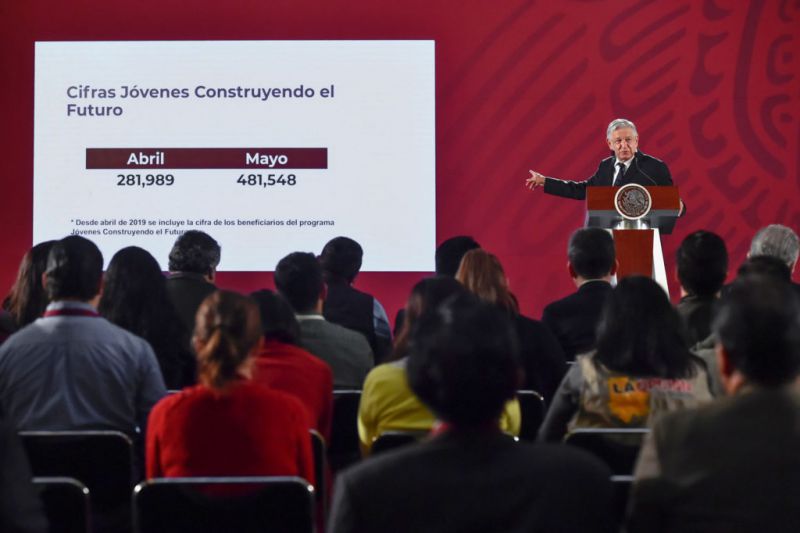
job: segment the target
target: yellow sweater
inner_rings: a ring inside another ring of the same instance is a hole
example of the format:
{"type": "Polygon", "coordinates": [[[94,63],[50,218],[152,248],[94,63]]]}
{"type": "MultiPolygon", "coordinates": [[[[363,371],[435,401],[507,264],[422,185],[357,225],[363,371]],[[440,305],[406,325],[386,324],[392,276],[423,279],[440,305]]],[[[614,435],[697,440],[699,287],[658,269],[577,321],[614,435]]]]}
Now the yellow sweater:
{"type": "MultiPolygon", "coordinates": [[[[416,396],[409,387],[406,374],[405,359],[380,365],[371,370],[367,376],[363,388],[358,417],[358,428],[362,451],[366,455],[370,450],[373,440],[386,431],[423,431],[430,430],[436,420],[435,416],[429,410],[416,396]]],[[[519,403],[515,398],[507,403],[499,421],[501,430],[514,435],[519,435],[521,423],[521,415],[519,403]]]]}

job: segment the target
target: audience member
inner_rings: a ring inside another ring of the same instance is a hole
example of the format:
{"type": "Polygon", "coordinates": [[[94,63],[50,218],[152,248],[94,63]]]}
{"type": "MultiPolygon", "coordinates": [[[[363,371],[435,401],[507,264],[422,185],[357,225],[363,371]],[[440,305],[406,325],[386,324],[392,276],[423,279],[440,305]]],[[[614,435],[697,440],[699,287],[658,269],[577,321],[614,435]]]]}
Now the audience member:
{"type": "Polygon", "coordinates": [[[252,360],[258,349],[261,337],[261,327],[257,305],[247,297],[227,291],[218,291],[206,298],[198,310],[193,342],[198,361],[198,385],[169,396],[156,405],[150,417],[147,435],[147,477],[222,476],[257,476],[276,475],[299,476],[314,484],[312,451],[305,410],[299,400],[282,392],[269,389],[249,379],[252,360]]]}
{"type": "Polygon", "coordinates": [[[707,373],[701,360],[689,352],[681,331],[680,319],[662,288],[650,278],[635,276],[622,279],[606,301],[598,328],[597,351],[578,358],[562,382],[539,432],[540,440],[558,441],[570,430],[582,427],[643,427],[649,424],[651,418],[665,412],[698,405],[711,399],[707,373]]]}
{"type": "Polygon", "coordinates": [[[0,341],[15,331],[29,324],[41,316],[47,306],[48,300],[42,282],[42,276],[46,268],[49,251],[55,241],[45,241],[34,246],[25,253],[19,266],[16,280],[3,304],[4,313],[0,319],[0,333],[3,337],[0,341]]]}
{"type": "Polygon", "coordinates": [[[44,280],[47,295],[50,301],[43,316],[11,336],[0,348],[0,400],[11,423],[20,430],[116,429],[133,436],[144,425],[151,408],[166,392],[155,355],[147,342],[100,317],[96,310],[102,283],[103,258],[99,250],[90,240],[77,236],[69,236],[55,243],[49,252],[44,280]]]}
{"type": "Polygon", "coordinates": [[[520,354],[526,377],[521,388],[534,390],[540,393],[549,404],[567,369],[563,351],[557,340],[547,326],[520,314],[516,299],[509,290],[508,282],[501,264],[495,256],[481,249],[475,249],[465,253],[455,278],[480,299],[501,309],[511,317],[520,342],[520,354]]]}
{"type": "Polygon", "coordinates": [[[702,407],[661,417],[646,440],[636,468],[629,527],[630,532],[755,532],[786,533],[800,531],[800,457],[797,453],[800,443],[800,395],[796,386],[800,372],[800,305],[796,296],[781,283],[763,276],[748,276],[735,282],[723,298],[713,326],[718,339],[716,349],[722,383],[728,395],[702,407]]]}
{"type": "Polygon", "coordinates": [[[217,289],[214,283],[216,275],[216,269],[221,259],[221,249],[217,241],[205,233],[197,230],[189,230],[179,236],[169,254],[168,267],[170,272],[166,283],[168,295],[189,333],[194,330],[196,313],[202,301],[217,289]]]}
{"type": "Polygon", "coordinates": [[[576,355],[591,351],[595,346],[595,334],[604,302],[612,290],[611,281],[616,272],[617,265],[613,238],[607,230],[596,228],[583,228],[574,232],[570,238],[567,253],[568,258],[567,269],[577,289],[573,294],[551,303],[545,307],[542,316],[542,321],[555,335],[562,347],[567,361],[573,361],[576,355]]]}
{"type": "Polygon", "coordinates": [[[355,240],[345,237],[336,237],[325,245],[319,258],[327,288],[327,294],[323,307],[323,315],[328,321],[362,333],[367,339],[377,360],[383,359],[391,349],[391,333],[386,312],[378,300],[371,295],[355,289],[352,285],[362,266],[363,249],[355,240]]]}
{"type": "MultiPolygon", "coordinates": [[[[396,339],[394,351],[390,362],[378,366],[371,370],[365,381],[358,412],[358,428],[362,452],[366,454],[370,451],[373,441],[382,433],[388,431],[428,431],[435,425],[436,417],[420,400],[409,387],[406,368],[409,352],[410,334],[418,320],[425,312],[436,309],[442,302],[453,295],[466,293],[465,288],[454,279],[442,275],[419,281],[412,290],[406,306],[406,320],[402,330],[396,339]]],[[[521,423],[521,414],[518,401],[512,400],[507,403],[500,417],[500,429],[512,434],[519,434],[521,423]]]]}
{"type": "Polygon", "coordinates": [[[683,322],[689,346],[693,346],[707,338],[711,332],[712,310],[722,288],[728,273],[728,253],[724,242],[721,237],[709,231],[699,230],[686,236],[677,251],[676,256],[677,277],[681,288],[681,299],[676,308],[683,322]]]}
{"type": "Polygon", "coordinates": [[[32,475],[25,451],[14,427],[7,423],[0,412],[0,531],[8,533],[44,533],[48,531],[48,526],[40,498],[32,482],[32,475]]]}
{"type": "MultiPolygon", "coordinates": [[[[790,276],[793,274],[800,255],[800,239],[793,229],[779,224],[771,224],[758,231],[752,240],[750,249],[748,254],[748,258],[759,256],[770,256],[778,258],[786,264],[790,272],[790,276]]],[[[800,284],[791,283],[798,296],[800,296],[800,284]]]]}
{"type": "Polygon", "coordinates": [[[498,430],[495,421],[519,385],[521,369],[517,356],[516,336],[507,314],[490,305],[461,301],[424,315],[415,331],[409,351],[408,377],[411,388],[444,423],[434,439],[365,461],[338,475],[331,515],[330,531],[337,533],[370,531],[393,532],[534,531],[582,532],[611,531],[612,495],[609,470],[592,457],[569,447],[516,443],[498,430]]]}
{"type": "Polygon", "coordinates": [[[259,306],[264,342],[254,362],[253,371],[253,381],[295,396],[303,403],[308,415],[308,427],[317,430],[327,441],[330,437],[332,417],[332,393],[333,381],[332,372],[328,364],[298,346],[300,329],[291,307],[280,295],[268,290],[260,290],[251,295],[259,306]]]}
{"type": "Polygon", "coordinates": [[[321,265],[312,253],[295,252],[281,259],[275,269],[274,278],[277,289],[292,307],[300,324],[300,345],[327,363],[333,371],[334,387],[350,387],[360,389],[368,372],[373,365],[373,355],[367,340],[361,334],[325,320],[322,311],[326,294],[321,265]]]}
{"type": "MultiPolygon", "coordinates": [[[[753,275],[759,275],[771,279],[780,284],[791,287],[791,276],[790,269],[784,261],[774,256],[760,255],[748,257],[737,270],[737,280],[753,275]]],[[[724,394],[724,389],[721,381],[717,363],[716,348],[717,340],[716,335],[710,333],[707,337],[692,348],[693,353],[702,359],[708,368],[711,385],[711,391],[714,396],[720,396],[724,394]]],[[[733,285],[727,285],[722,293],[726,295],[733,285]]]]}
{"type": "MultiPolygon", "coordinates": [[[[442,242],[437,248],[435,252],[435,275],[454,278],[464,255],[469,251],[475,249],[480,248],[480,244],[470,236],[454,236],[442,242]]],[[[396,315],[394,329],[395,338],[403,328],[405,309],[400,309],[396,315]]]]}
{"type": "Polygon", "coordinates": [[[160,366],[167,389],[179,389],[195,383],[195,358],[189,346],[189,334],[167,296],[166,281],[155,258],[144,249],[133,246],[118,251],[110,261],[105,277],[104,289],[98,307],[100,314],[113,323],[148,341],[153,349],[160,366]]]}

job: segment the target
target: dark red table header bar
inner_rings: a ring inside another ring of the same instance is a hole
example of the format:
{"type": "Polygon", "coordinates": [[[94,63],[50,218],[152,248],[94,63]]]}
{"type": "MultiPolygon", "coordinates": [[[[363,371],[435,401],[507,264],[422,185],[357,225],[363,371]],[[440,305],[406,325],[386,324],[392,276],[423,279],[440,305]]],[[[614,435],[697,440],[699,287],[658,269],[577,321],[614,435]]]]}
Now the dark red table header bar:
{"type": "Polygon", "coordinates": [[[262,169],[327,169],[327,148],[86,148],[86,169],[247,169],[251,168],[262,169]]]}

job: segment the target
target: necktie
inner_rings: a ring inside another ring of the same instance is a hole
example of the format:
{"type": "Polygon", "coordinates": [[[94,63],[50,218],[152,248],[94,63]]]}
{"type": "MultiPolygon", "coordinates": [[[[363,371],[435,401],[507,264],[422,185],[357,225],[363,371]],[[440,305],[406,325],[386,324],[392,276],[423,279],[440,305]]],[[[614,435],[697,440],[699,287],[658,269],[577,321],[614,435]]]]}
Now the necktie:
{"type": "Polygon", "coordinates": [[[617,163],[618,171],[612,183],[615,186],[619,184],[624,176],[625,172],[625,167],[624,163],[620,162],[617,163]]]}

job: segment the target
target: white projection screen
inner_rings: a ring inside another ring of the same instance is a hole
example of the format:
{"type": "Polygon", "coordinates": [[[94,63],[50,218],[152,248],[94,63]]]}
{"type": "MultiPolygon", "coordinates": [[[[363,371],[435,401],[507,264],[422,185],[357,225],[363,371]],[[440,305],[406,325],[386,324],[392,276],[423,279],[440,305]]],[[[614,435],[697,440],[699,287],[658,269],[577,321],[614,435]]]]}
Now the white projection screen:
{"type": "Polygon", "coordinates": [[[33,242],[81,234],[97,243],[107,261],[120,248],[134,244],[150,251],[166,271],[168,250],[183,231],[194,229],[210,233],[223,247],[221,271],[270,271],[289,251],[320,251],[326,241],[341,234],[358,240],[366,251],[363,271],[432,271],[435,236],[435,75],[434,41],[132,41],[128,42],[37,42],[35,52],[34,196],[33,242]]]}

